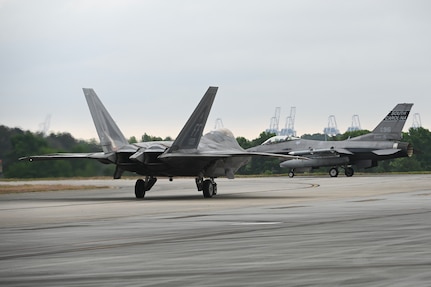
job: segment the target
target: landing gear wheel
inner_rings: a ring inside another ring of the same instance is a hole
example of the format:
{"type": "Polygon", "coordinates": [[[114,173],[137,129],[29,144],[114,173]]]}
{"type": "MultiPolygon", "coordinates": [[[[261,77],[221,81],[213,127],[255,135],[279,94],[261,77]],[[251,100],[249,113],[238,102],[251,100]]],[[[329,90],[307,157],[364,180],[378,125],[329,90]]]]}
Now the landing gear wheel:
{"type": "Polygon", "coordinates": [[[217,195],[217,183],[213,182],[212,185],[213,183],[213,195],[217,195]]]}
{"type": "Polygon", "coordinates": [[[146,180],[140,179],[139,178],[136,182],[135,187],[135,194],[136,198],[140,199],[145,197],[145,193],[152,188],[157,181],[157,178],[152,176],[146,176],[146,180]]]}
{"type": "Polygon", "coordinates": [[[291,170],[288,174],[289,178],[293,178],[295,175],[293,170],[291,170]]]}
{"type": "Polygon", "coordinates": [[[144,198],[145,194],[145,181],[141,179],[139,179],[136,181],[135,188],[135,194],[136,198],[141,199],[139,198],[144,198]]]}
{"type": "Polygon", "coordinates": [[[337,177],[339,172],[338,173],[338,169],[336,168],[331,168],[329,171],[330,178],[331,177],[337,177]]]}
{"type": "Polygon", "coordinates": [[[203,194],[204,198],[212,198],[217,192],[217,185],[210,180],[208,179],[203,182],[203,194]]]}
{"type": "Polygon", "coordinates": [[[354,171],[352,167],[346,167],[345,170],[345,175],[348,177],[352,177],[354,175],[354,171]]]}

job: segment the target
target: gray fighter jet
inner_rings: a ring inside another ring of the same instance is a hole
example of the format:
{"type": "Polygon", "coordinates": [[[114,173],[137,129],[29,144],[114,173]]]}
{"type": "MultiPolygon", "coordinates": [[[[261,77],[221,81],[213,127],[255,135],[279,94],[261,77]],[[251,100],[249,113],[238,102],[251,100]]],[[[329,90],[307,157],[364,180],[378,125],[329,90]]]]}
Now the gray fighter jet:
{"type": "Polygon", "coordinates": [[[207,91],[178,136],[175,141],[155,141],[130,144],[126,139],[96,94],[93,89],[83,89],[100,141],[103,152],[89,153],[60,153],[23,157],[19,159],[28,161],[63,159],[94,159],[106,164],[116,164],[114,179],[120,179],[124,171],[134,172],[145,177],[145,180],[137,179],[135,187],[135,198],[144,198],[146,191],[151,189],[156,182],[158,176],[167,177],[172,181],[174,176],[186,176],[195,177],[196,184],[198,191],[202,191],[205,198],[209,198],[217,194],[217,185],[213,179],[224,176],[233,180],[236,171],[250,160],[252,156],[268,156],[281,157],[285,159],[298,158],[297,156],[281,155],[246,151],[240,147],[232,133],[226,129],[213,130],[202,137],[203,131],[217,91],[218,87],[209,87],[207,91]]]}
{"type": "Polygon", "coordinates": [[[303,171],[321,167],[330,166],[329,173],[330,177],[337,177],[339,173],[339,167],[343,168],[346,176],[351,177],[354,173],[353,165],[363,168],[376,167],[378,161],[383,160],[401,157],[410,157],[413,153],[413,147],[408,143],[404,142],[400,142],[403,128],[413,104],[403,103],[397,105],[380,123],[371,133],[363,135],[342,141],[325,141],[309,140],[285,136],[276,136],[269,139],[261,145],[246,150],[254,152],[265,152],[301,156],[309,159],[297,159],[281,162],[281,167],[290,169],[289,176],[293,178],[295,170],[303,171]]]}

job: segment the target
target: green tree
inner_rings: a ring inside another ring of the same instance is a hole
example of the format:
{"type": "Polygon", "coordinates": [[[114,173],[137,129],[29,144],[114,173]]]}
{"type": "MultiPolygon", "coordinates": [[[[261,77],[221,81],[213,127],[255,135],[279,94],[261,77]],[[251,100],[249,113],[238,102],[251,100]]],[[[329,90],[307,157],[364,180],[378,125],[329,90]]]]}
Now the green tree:
{"type": "Polygon", "coordinates": [[[9,128],[5,126],[1,125],[0,126],[0,159],[2,159],[4,168],[7,168],[8,164],[10,164],[12,159],[11,160],[9,154],[11,153],[12,149],[11,137],[17,135],[21,135],[25,132],[20,129],[16,128],[9,128]]]}
{"type": "Polygon", "coordinates": [[[331,138],[324,134],[316,133],[314,134],[305,134],[301,136],[301,138],[306,139],[315,140],[319,140],[323,141],[327,140],[331,140],[331,138]]]}
{"type": "Polygon", "coordinates": [[[250,141],[244,137],[237,137],[236,139],[238,143],[241,147],[245,149],[253,147],[252,146],[252,145],[251,141],[250,141]]]}
{"type": "Polygon", "coordinates": [[[137,143],[137,140],[135,136],[134,136],[130,137],[131,138],[127,141],[132,144],[134,143],[137,143]]]}
{"type": "MultiPolygon", "coordinates": [[[[246,165],[240,168],[237,173],[240,174],[274,174],[281,173],[281,169],[279,166],[280,160],[268,157],[253,157],[250,162],[246,165]]],[[[276,135],[273,133],[262,132],[259,137],[249,141],[243,137],[238,137],[237,140],[241,147],[245,149],[260,145],[267,140],[276,135]]]]}
{"type": "Polygon", "coordinates": [[[164,140],[160,137],[151,136],[146,133],[145,132],[143,136],[142,134],[141,141],[143,142],[156,141],[160,141],[164,140]]]}
{"type": "Polygon", "coordinates": [[[5,177],[25,178],[32,177],[36,177],[37,175],[51,170],[51,169],[47,164],[39,163],[32,167],[28,167],[28,163],[18,161],[19,157],[26,155],[33,154],[40,154],[49,153],[53,151],[49,149],[46,139],[45,141],[41,136],[32,134],[32,133],[28,131],[22,134],[18,134],[11,137],[10,140],[12,148],[7,156],[7,160],[8,164],[4,171],[5,177]]]}
{"type": "Polygon", "coordinates": [[[68,133],[52,134],[45,138],[40,134],[28,132],[16,133],[8,138],[10,145],[6,158],[4,168],[4,177],[22,178],[55,177],[87,176],[106,175],[112,175],[115,168],[111,165],[104,165],[94,160],[61,160],[35,161],[31,163],[24,161],[18,161],[19,158],[25,156],[46,154],[60,152],[81,152],[83,153],[101,151],[100,146],[93,140],[87,142],[82,140],[78,141],[68,133]]]}
{"type": "Polygon", "coordinates": [[[420,170],[425,171],[431,171],[431,132],[427,129],[421,127],[419,128],[410,128],[408,133],[403,133],[403,141],[409,142],[413,146],[414,152],[413,156],[409,160],[418,162],[420,166],[420,170]]]}

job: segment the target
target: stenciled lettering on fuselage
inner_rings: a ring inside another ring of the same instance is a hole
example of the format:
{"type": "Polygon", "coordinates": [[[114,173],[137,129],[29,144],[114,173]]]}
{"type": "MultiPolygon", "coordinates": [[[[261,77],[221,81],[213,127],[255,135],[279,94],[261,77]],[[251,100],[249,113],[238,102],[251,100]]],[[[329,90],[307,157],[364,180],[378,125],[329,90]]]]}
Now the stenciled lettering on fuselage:
{"type": "Polygon", "coordinates": [[[386,116],[384,120],[387,121],[394,121],[407,120],[409,113],[409,111],[392,111],[386,116]]]}

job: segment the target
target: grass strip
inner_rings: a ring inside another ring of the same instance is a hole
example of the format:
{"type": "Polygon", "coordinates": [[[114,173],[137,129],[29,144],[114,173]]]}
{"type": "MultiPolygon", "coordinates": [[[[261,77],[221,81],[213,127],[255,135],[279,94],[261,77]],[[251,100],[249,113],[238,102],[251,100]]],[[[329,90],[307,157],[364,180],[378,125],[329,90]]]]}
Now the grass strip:
{"type": "Polygon", "coordinates": [[[84,190],[93,189],[108,188],[107,186],[103,186],[81,185],[73,185],[51,184],[53,185],[45,184],[33,184],[11,185],[4,185],[0,184],[0,194],[16,193],[35,192],[53,191],[74,190],[84,190]]]}

